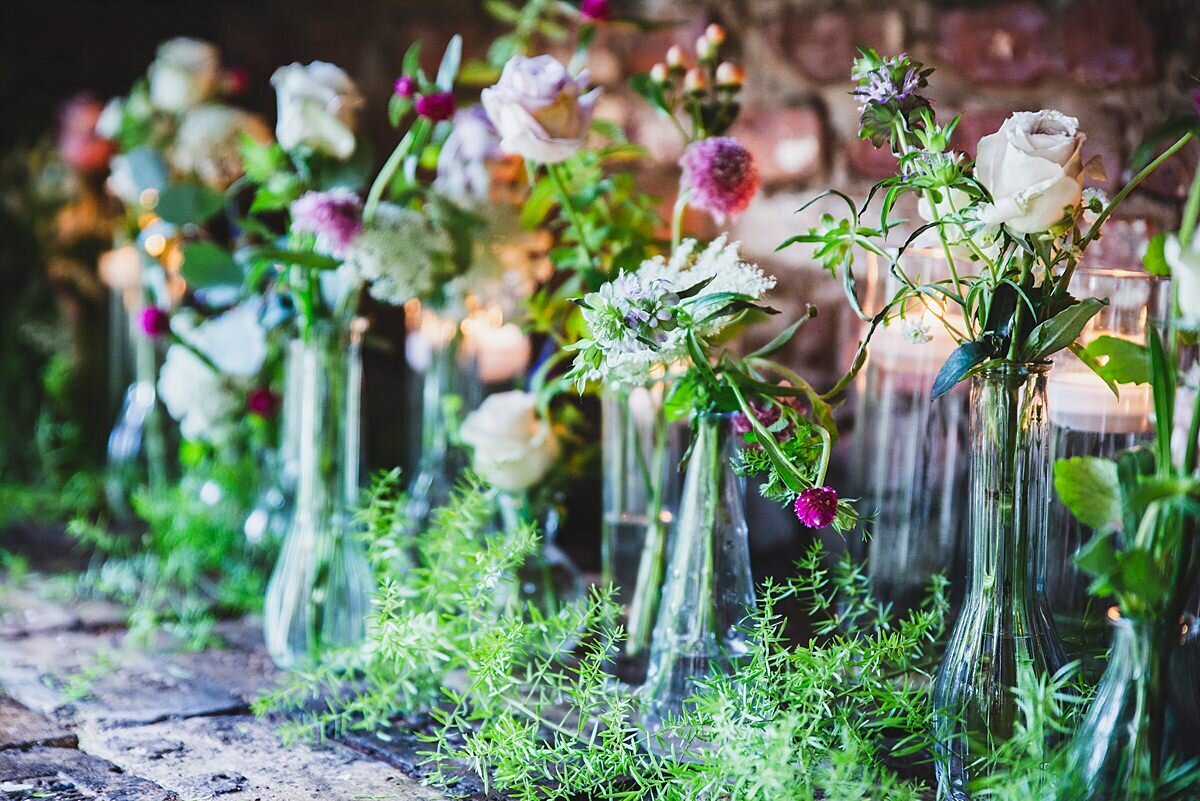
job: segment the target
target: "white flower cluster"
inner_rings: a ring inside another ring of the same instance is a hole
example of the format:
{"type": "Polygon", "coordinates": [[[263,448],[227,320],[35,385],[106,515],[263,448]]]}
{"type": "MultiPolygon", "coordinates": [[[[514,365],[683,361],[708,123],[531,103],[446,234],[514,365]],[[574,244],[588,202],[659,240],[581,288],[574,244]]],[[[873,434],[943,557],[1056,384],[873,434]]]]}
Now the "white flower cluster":
{"type": "Polygon", "coordinates": [[[729,243],[723,235],[701,250],[695,239],[684,240],[669,260],[659,256],[643,263],[635,273],[624,273],[585,298],[583,315],[589,330],[589,338],[578,344],[574,373],[579,380],[600,380],[630,385],[644,384],[653,372],[688,360],[687,335],[693,330],[702,341],[715,336],[736,319],[737,313],[703,319],[728,303],[731,294],[753,303],[775,286],[775,279],[741,258],[738,243],[729,243]]]}
{"type": "Polygon", "coordinates": [[[420,213],[394,204],[383,203],[377,208],[374,218],[364,226],[347,251],[346,262],[369,287],[370,294],[382,302],[398,306],[414,298],[425,297],[448,277],[452,244],[448,234],[420,213]]]}

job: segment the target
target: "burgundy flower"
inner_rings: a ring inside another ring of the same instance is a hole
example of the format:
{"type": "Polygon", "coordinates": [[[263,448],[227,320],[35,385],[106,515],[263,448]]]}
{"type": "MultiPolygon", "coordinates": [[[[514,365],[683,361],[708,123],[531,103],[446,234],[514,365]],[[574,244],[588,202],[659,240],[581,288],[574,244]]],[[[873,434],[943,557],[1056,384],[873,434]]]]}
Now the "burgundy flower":
{"type": "Polygon", "coordinates": [[[140,330],[146,336],[153,339],[161,338],[170,330],[170,317],[166,312],[155,306],[147,306],[141,311],[138,320],[140,330]]]}
{"type": "Polygon", "coordinates": [[[268,387],[256,387],[247,394],[246,403],[247,411],[260,417],[267,418],[274,416],[278,410],[280,403],[279,397],[268,387]]]}
{"type": "MultiPolygon", "coordinates": [[[[755,399],[750,400],[749,404],[758,422],[768,429],[779,421],[782,415],[782,406],[794,407],[796,400],[792,395],[775,398],[775,402],[766,402],[755,399]]],[[[743,411],[737,411],[732,416],[731,424],[735,433],[739,435],[750,434],[753,430],[753,426],[743,411]]],[[[794,434],[793,426],[789,423],[783,430],[774,433],[777,440],[782,442],[791,439],[794,434]]],[[[790,386],[789,382],[782,382],[780,386],[790,386]]],[[[760,447],[756,442],[755,447],[760,447]]]]}
{"type": "Polygon", "coordinates": [[[231,95],[240,95],[248,90],[250,82],[249,72],[245,67],[237,66],[226,68],[223,75],[223,83],[226,92],[231,95]]]}
{"type": "Polygon", "coordinates": [[[418,114],[436,122],[449,119],[455,111],[455,102],[452,94],[448,92],[438,92],[419,96],[415,102],[415,109],[418,114]]]}
{"type": "Polygon", "coordinates": [[[695,142],[688,146],[679,163],[682,168],[681,189],[690,193],[689,202],[694,208],[708,212],[720,223],[741,213],[749,205],[760,185],[758,169],[750,152],[737,139],[730,137],[713,137],[695,142]]]}
{"type": "Polygon", "coordinates": [[[605,21],[611,18],[611,9],[608,0],[583,0],[580,7],[580,11],[583,17],[592,21],[605,21]]]}
{"type": "Polygon", "coordinates": [[[413,77],[402,75],[396,79],[394,87],[394,94],[404,97],[412,97],[416,92],[416,83],[413,77]]]}
{"type": "Polygon", "coordinates": [[[802,524],[809,528],[823,528],[833,522],[837,514],[838,502],[837,492],[832,487],[822,486],[803,491],[796,499],[794,509],[796,516],[802,524]]]}

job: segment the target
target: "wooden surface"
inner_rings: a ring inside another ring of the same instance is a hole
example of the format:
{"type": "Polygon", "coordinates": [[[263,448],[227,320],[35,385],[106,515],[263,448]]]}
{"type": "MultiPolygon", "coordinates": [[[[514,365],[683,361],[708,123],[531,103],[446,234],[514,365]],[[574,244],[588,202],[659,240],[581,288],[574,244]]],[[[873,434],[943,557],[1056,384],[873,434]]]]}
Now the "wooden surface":
{"type": "Polygon", "coordinates": [[[127,646],[121,610],[105,604],[67,604],[47,598],[47,582],[32,576],[16,586],[0,583],[0,801],[99,799],[103,801],[339,801],[431,801],[444,796],[419,782],[422,772],[415,737],[394,732],[390,742],[370,735],[357,735],[344,742],[283,747],[270,722],[255,719],[249,712],[249,702],[278,676],[262,648],[257,620],[222,623],[218,628],[228,647],[191,654],[163,647],[146,651],[127,646]]]}

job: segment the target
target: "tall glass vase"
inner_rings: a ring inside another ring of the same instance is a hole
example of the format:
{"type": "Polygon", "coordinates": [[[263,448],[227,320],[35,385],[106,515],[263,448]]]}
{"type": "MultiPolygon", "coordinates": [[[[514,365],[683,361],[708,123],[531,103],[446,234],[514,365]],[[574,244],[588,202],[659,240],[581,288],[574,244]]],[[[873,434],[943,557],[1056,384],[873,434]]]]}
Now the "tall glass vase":
{"type": "Polygon", "coordinates": [[[296,376],[298,423],[298,476],[294,515],[268,586],[264,610],[266,648],[278,666],[285,667],[315,658],[332,649],[350,647],[364,640],[375,582],[350,517],[359,492],[361,372],[359,331],[352,336],[330,324],[316,323],[307,340],[292,342],[288,351],[289,368],[296,376]]]}
{"type": "Polygon", "coordinates": [[[1061,801],[1153,801],[1160,798],[1158,784],[1162,769],[1168,722],[1169,677],[1170,655],[1180,643],[1180,627],[1177,621],[1122,619],[1115,620],[1113,640],[1106,669],[1084,719],[1068,747],[1067,769],[1057,798],[1061,801]]]}
{"type": "Polygon", "coordinates": [[[603,523],[602,536],[602,580],[616,587],[616,598],[625,613],[626,638],[620,673],[624,678],[635,681],[644,673],[665,570],[667,546],[676,519],[680,485],[678,465],[684,438],[679,426],[669,425],[663,409],[665,380],[630,389],[608,385],[602,392],[603,523]]]}
{"type": "Polygon", "coordinates": [[[533,502],[527,493],[500,493],[497,498],[503,534],[510,537],[523,527],[534,524],[541,539],[540,547],[517,570],[511,588],[510,603],[533,607],[543,616],[554,616],[566,605],[581,598],[585,590],[583,580],[578,569],[570,559],[555,543],[560,520],[558,508],[553,505],[540,505],[533,502]]]}
{"type": "Polygon", "coordinates": [[[1044,558],[1049,492],[1048,433],[1044,365],[1002,365],[983,371],[971,379],[970,406],[970,548],[968,582],[962,607],[936,677],[934,695],[939,798],[970,799],[970,787],[983,771],[978,762],[1013,735],[1019,712],[1013,691],[1021,668],[1029,666],[1039,675],[1057,670],[1064,662],[1062,647],[1037,582],[1044,558]]]}
{"type": "Polygon", "coordinates": [[[431,512],[447,503],[456,480],[466,463],[462,455],[450,446],[450,432],[455,420],[478,404],[481,392],[470,355],[466,352],[461,327],[455,319],[424,308],[415,309],[416,323],[410,327],[407,344],[407,360],[415,375],[414,417],[419,426],[415,440],[418,446],[413,457],[414,470],[407,491],[408,502],[404,524],[406,533],[413,534],[427,526],[431,512]]]}
{"type": "Polygon", "coordinates": [[[645,722],[650,729],[682,711],[684,701],[694,692],[696,680],[711,676],[714,670],[729,671],[747,651],[747,635],[741,628],[756,605],[748,549],[748,533],[743,504],[743,482],[731,469],[734,441],[729,415],[703,415],[696,421],[694,439],[683,488],[678,519],[652,639],[647,677],[642,688],[645,722]]]}

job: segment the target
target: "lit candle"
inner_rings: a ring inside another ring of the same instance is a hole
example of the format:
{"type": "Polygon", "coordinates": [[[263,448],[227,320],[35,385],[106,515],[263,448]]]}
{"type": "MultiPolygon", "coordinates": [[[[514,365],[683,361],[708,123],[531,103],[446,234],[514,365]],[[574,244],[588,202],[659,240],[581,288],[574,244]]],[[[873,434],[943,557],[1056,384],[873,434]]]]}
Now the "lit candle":
{"type": "Polygon", "coordinates": [[[531,346],[529,340],[517,325],[503,322],[503,311],[494,306],[475,311],[461,324],[467,352],[474,357],[478,376],[483,383],[488,384],[509,381],[524,373],[531,360],[531,346]]]}

